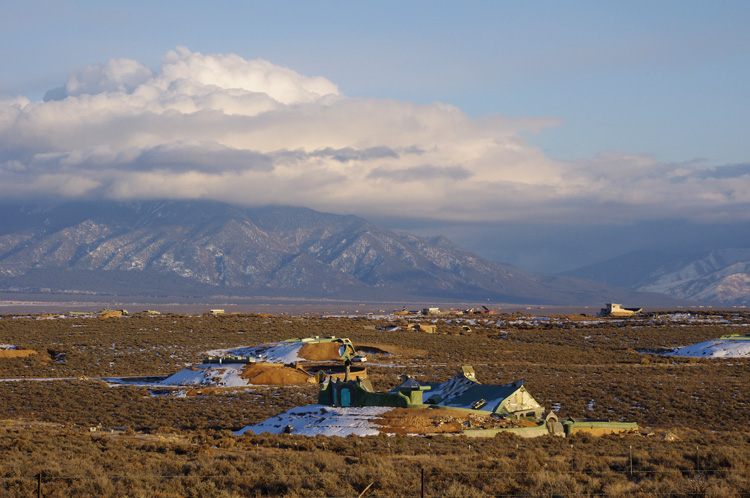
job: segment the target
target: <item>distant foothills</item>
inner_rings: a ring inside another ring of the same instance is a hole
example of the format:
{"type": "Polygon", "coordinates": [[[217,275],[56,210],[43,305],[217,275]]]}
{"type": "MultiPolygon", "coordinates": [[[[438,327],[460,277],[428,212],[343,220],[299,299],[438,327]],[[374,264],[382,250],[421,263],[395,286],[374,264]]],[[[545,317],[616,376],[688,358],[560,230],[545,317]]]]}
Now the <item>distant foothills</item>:
{"type": "Polygon", "coordinates": [[[636,255],[558,275],[540,275],[478,257],[443,237],[421,238],[408,233],[387,230],[357,216],[328,214],[297,207],[250,208],[209,201],[150,201],[144,202],[85,201],[54,204],[0,204],[0,299],[16,296],[50,296],[51,300],[98,298],[172,298],[176,300],[223,296],[243,298],[382,301],[462,302],[594,306],[613,301],[640,306],[673,306],[691,303],[746,304],[750,279],[750,250],[721,251],[691,260],[651,254],[636,255]]]}

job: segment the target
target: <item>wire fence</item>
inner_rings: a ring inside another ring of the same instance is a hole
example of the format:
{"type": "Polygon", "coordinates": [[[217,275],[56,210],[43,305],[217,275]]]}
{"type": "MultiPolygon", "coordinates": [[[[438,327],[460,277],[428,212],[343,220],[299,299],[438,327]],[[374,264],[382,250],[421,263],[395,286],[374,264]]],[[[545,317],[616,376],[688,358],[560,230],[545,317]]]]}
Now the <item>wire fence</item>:
{"type": "Polygon", "coordinates": [[[655,497],[708,496],[750,497],[750,481],[743,469],[618,469],[568,471],[543,469],[530,471],[520,470],[495,470],[454,471],[421,468],[418,472],[406,472],[400,476],[400,485],[394,487],[392,474],[369,473],[369,485],[347,482],[346,470],[299,473],[281,472],[216,474],[98,473],[94,475],[64,474],[54,471],[37,471],[34,475],[0,476],[0,496],[46,497],[121,496],[183,496],[187,492],[194,497],[284,496],[318,496],[328,498],[363,498],[369,495],[407,498],[446,497],[461,496],[511,498],[585,496],[593,497],[651,496],[655,497]],[[359,490],[353,494],[326,494],[323,487],[316,493],[316,483],[335,481],[334,485],[359,490]],[[612,491],[600,490],[601,484],[591,484],[592,479],[606,481],[617,488],[612,491]]]}

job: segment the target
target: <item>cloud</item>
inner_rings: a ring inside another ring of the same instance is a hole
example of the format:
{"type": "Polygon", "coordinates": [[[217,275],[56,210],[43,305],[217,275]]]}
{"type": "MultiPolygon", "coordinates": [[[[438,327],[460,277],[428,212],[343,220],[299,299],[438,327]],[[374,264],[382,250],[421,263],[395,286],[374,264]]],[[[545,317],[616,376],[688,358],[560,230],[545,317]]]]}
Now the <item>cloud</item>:
{"type": "Polygon", "coordinates": [[[470,171],[460,166],[446,167],[438,167],[431,165],[423,165],[399,170],[390,170],[383,168],[378,168],[374,169],[369,173],[368,178],[373,179],[381,179],[386,178],[394,181],[405,182],[429,182],[441,177],[456,180],[462,180],[467,178],[472,175],[470,171]]]}
{"type": "Polygon", "coordinates": [[[36,103],[22,97],[0,100],[0,195],[5,199],[38,196],[105,197],[123,200],[157,198],[206,198],[251,205],[294,204],[327,211],[388,217],[405,216],[458,221],[624,222],[662,217],[708,220],[748,217],[750,178],[747,165],[717,167],[665,164],[644,156],[610,153],[574,162],[555,161],[527,142],[525,135],[560,123],[552,118],[470,117],[452,105],[439,102],[423,105],[389,99],[352,98],[341,94],[336,84],[320,76],[309,77],[263,60],[247,60],[232,54],[200,54],[181,47],[167,53],[156,71],[128,58],[90,65],[36,103]]]}
{"type": "Polygon", "coordinates": [[[152,71],[144,65],[136,61],[125,59],[113,59],[105,64],[98,63],[90,66],[81,72],[72,76],[64,88],[64,96],[74,96],[86,94],[94,94],[113,91],[130,92],[153,77],[152,71]]]}

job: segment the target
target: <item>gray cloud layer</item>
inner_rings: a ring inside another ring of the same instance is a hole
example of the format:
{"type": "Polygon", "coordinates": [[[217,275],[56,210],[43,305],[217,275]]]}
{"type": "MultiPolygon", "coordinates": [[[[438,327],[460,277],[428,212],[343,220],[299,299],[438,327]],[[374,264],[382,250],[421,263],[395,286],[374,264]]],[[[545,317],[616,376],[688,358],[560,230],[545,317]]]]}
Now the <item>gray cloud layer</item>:
{"type": "Polygon", "coordinates": [[[23,97],[0,99],[0,194],[4,199],[41,196],[104,197],[119,199],[202,198],[249,204],[290,203],[332,212],[421,217],[446,220],[556,222],[622,222],[672,217],[701,221],[749,219],[750,166],[707,167],[665,164],[643,156],[610,153],[575,162],[555,161],[527,143],[522,134],[558,124],[553,118],[471,118],[453,106],[440,103],[421,105],[392,100],[352,98],[342,95],[335,84],[321,77],[307,77],[262,60],[247,60],[235,55],[206,55],[179,48],[165,55],[157,72],[134,60],[114,59],[74,74],[64,86],[50,91],[43,102],[31,102],[23,97]]]}

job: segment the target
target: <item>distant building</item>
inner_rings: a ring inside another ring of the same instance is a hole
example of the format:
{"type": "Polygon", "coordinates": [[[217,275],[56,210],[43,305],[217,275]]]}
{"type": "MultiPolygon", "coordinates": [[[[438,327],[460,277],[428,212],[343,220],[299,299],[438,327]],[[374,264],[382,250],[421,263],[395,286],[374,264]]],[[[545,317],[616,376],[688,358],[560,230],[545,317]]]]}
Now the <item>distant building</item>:
{"type": "Polygon", "coordinates": [[[483,306],[479,307],[470,308],[463,313],[467,314],[495,314],[497,313],[491,310],[486,306],[482,305],[483,306]]]}
{"type": "Polygon", "coordinates": [[[601,316],[627,317],[641,312],[643,308],[623,308],[621,304],[613,303],[607,303],[606,308],[602,308],[599,314],[601,316]]]}
{"type": "Polygon", "coordinates": [[[433,324],[423,324],[415,323],[408,326],[409,330],[419,331],[427,333],[436,333],[437,326],[433,324]]]}

